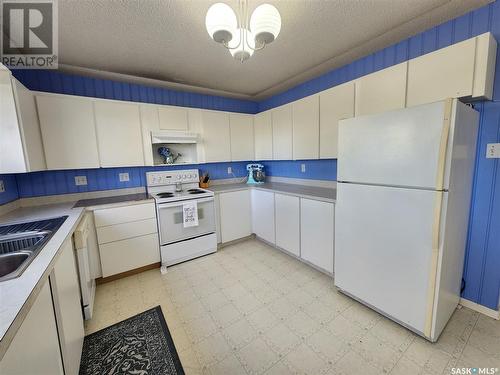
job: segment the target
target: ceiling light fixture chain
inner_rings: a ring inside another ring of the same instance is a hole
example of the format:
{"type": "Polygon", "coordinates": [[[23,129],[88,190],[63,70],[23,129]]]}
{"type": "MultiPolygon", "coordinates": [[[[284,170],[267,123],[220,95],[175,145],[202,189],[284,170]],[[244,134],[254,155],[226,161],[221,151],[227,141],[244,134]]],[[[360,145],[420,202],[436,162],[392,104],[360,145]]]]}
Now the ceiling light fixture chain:
{"type": "Polygon", "coordinates": [[[238,14],[236,15],[232,8],[228,5],[224,3],[215,3],[208,9],[205,22],[207,30],[212,39],[221,44],[230,51],[234,58],[241,62],[245,61],[252,56],[254,52],[262,49],[268,44],[273,42],[277,37],[281,28],[281,17],[277,9],[273,6],[269,4],[262,4],[255,9],[249,18],[248,0],[238,0],[238,14]]]}

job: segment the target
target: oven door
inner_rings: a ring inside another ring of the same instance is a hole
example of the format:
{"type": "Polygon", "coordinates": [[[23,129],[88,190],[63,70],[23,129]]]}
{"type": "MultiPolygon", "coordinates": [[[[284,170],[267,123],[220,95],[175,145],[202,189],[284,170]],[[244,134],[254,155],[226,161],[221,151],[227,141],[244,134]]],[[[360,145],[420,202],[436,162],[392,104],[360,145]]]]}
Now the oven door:
{"type": "Polygon", "coordinates": [[[206,198],[196,199],[198,211],[198,226],[188,227],[185,228],[183,224],[183,204],[189,201],[182,201],[170,203],[157,204],[159,225],[160,241],[161,245],[165,245],[171,243],[215,232],[216,228],[215,221],[214,197],[206,198]]]}

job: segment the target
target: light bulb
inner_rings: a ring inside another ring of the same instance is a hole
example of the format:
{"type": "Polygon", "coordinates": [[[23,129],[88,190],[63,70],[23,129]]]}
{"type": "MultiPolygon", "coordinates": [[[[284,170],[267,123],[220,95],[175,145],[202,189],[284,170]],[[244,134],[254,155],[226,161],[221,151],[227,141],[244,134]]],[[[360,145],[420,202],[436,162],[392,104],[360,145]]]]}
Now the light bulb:
{"type": "Polygon", "coordinates": [[[262,4],[253,11],[250,21],[250,29],[255,36],[255,41],[259,44],[268,44],[274,41],[279,34],[281,27],[281,17],[279,12],[273,5],[267,4],[262,4]]]}
{"type": "Polygon", "coordinates": [[[216,3],[211,6],[207,12],[205,21],[207,30],[208,33],[213,40],[219,43],[231,41],[237,27],[237,20],[236,15],[231,7],[224,3],[216,3]]]}
{"type": "Polygon", "coordinates": [[[234,33],[233,39],[228,43],[229,50],[233,57],[237,60],[242,62],[246,60],[252,56],[254,52],[255,46],[255,40],[253,34],[249,30],[240,28],[234,33]],[[242,35],[244,40],[240,42],[242,35]]]}

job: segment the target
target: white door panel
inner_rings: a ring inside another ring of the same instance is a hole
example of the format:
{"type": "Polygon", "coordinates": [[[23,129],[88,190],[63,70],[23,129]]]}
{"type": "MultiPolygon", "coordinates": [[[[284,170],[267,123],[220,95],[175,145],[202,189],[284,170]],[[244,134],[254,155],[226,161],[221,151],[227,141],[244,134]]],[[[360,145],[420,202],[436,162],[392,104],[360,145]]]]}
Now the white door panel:
{"type": "Polygon", "coordinates": [[[382,311],[405,324],[424,333],[432,254],[434,211],[442,193],[433,191],[339,183],[337,187],[337,196],[335,230],[335,284],[343,290],[382,311]]]}
{"type": "Polygon", "coordinates": [[[339,128],[338,180],[363,183],[426,188],[431,189],[440,189],[438,181],[439,163],[441,155],[440,143],[444,127],[444,118],[447,102],[437,102],[431,104],[369,116],[364,116],[340,121],[339,128]]]}

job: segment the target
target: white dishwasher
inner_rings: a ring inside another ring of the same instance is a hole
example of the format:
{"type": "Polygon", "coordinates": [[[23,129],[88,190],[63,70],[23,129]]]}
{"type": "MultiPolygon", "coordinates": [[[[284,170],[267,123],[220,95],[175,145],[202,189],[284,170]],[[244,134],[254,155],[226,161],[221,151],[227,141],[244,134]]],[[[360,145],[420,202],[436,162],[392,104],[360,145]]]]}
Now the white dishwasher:
{"type": "Polygon", "coordinates": [[[80,285],[82,300],[82,305],[84,317],[87,320],[91,319],[92,317],[96,285],[95,280],[91,271],[91,267],[89,251],[90,251],[89,236],[89,229],[90,222],[86,213],[74,233],[74,243],[77,256],[78,270],[80,285]]]}

